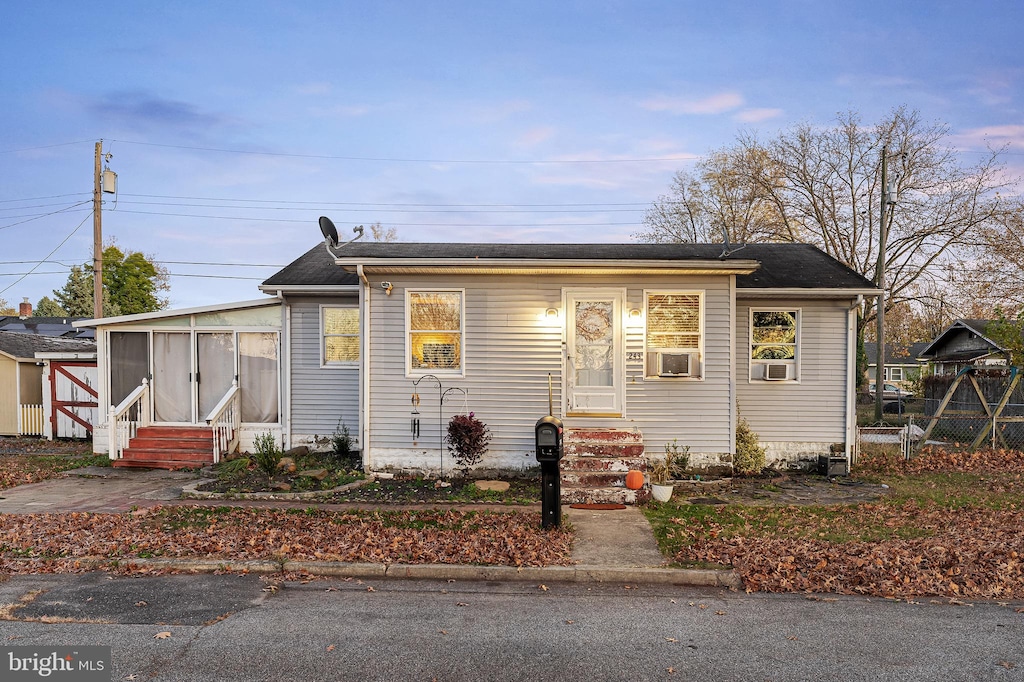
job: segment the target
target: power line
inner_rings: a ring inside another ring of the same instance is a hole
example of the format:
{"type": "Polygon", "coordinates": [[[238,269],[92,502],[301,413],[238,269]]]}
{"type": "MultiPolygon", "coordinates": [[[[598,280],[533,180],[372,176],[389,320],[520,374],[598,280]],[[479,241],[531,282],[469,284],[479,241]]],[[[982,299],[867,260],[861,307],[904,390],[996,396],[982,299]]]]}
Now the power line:
{"type": "Polygon", "coordinates": [[[33,201],[67,197],[78,196],[89,196],[89,192],[80,192],[76,193],[73,193],[35,197],[19,199],[12,199],[0,200],[0,203],[9,203],[27,201],[33,201]]]}
{"type": "Polygon", "coordinates": [[[520,204],[506,203],[482,204],[443,204],[421,203],[387,203],[353,202],[309,201],[274,200],[258,199],[241,199],[210,197],[139,194],[132,194],[120,193],[119,197],[131,197],[187,200],[192,201],[212,201],[287,204],[325,206],[362,206],[374,208],[379,207],[416,207],[439,208],[443,207],[462,208],[487,208],[510,207],[515,208],[524,207],[528,208],[551,207],[559,208],[566,207],[609,206],[647,206],[652,202],[594,203],[520,204]]]}
{"type": "MultiPolygon", "coordinates": [[[[570,223],[543,224],[539,223],[516,224],[494,223],[409,223],[389,222],[388,226],[405,227],[492,227],[500,228],[511,227],[585,227],[622,226],[635,226],[636,222],[570,223]]],[[[210,215],[124,210],[119,210],[118,213],[149,215],[169,217],[179,217],[257,222],[307,224],[309,220],[266,218],[210,215]]]]}
{"type": "MultiPolygon", "coordinates": [[[[29,217],[27,219],[1,226],[0,225],[0,230],[6,229],[12,227],[45,217],[51,216],[71,210],[82,205],[92,203],[89,201],[82,201],[59,210],[42,214],[36,214],[29,217]]],[[[26,217],[24,216],[8,216],[8,218],[17,217],[26,217]]]]}
{"type": "Polygon", "coordinates": [[[22,281],[29,275],[34,273],[36,269],[44,263],[72,237],[91,216],[92,212],[91,210],[88,215],[48,254],[38,262],[38,264],[12,283],[0,291],[1,295],[22,281]]]}
{"type": "MultiPolygon", "coordinates": [[[[330,210],[337,212],[365,212],[370,210],[387,213],[458,213],[462,212],[477,213],[576,213],[599,212],[607,213],[618,212],[628,212],[633,213],[646,209],[636,208],[604,208],[588,210],[578,209],[535,209],[529,208],[499,209],[495,208],[463,210],[436,208],[422,209],[400,208],[343,208],[335,207],[330,210]]],[[[284,211],[311,211],[318,212],[323,210],[323,204],[316,208],[301,206],[238,206],[222,204],[201,204],[170,202],[162,202],[128,201],[120,199],[121,205],[194,207],[211,208],[223,208],[239,210],[284,211]]]]}
{"type": "Polygon", "coordinates": [[[65,146],[69,146],[78,144],[91,143],[93,140],[83,140],[85,141],[80,141],[61,143],[34,147],[0,151],[0,154],[10,153],[14,153],[47,149],[65,146]]]}
{"type": "Polygon", "coordinates": [[[504,165],[552,165],[624,163],[671,162],[690,161],[700,158],[693,155],[662,157],[611,159],[577,159],[547,160],[441,159],[382,157],[368,157],[337,155],[307,154],[247,150],[179,145],[121,140],[109,140],[112,144],[116,142],[122,144],[225,153],[281,157],[392,163],[436,163],[459,164],[504,165]]]}

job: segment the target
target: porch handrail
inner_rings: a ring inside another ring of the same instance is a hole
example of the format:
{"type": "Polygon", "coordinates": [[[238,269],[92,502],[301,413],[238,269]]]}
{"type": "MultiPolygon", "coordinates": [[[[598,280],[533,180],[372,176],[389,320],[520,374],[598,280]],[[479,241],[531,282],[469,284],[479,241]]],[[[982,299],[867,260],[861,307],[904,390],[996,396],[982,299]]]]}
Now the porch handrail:
{"type": "Polygon", "coordinates": [[[119,459],[123,456],[123,452],[137,432],[138,428],[149,426],[151,422],[149,399],[149,379],[143,378],[141,384],[137,387],[115,407],[111,407],[109,422],[111,433],[111,452],[114,459],[119,459]]]}
{"type": "Polygon", "coordinates": [[[236,380],[232,380],[232,385],[206,418],[205,422],[213,428],[213,460],[215,464],[219,462],[222,454],[227,454],[232,452],[238,447],[241,418],[240,411],[240,390],[236,380]]]}

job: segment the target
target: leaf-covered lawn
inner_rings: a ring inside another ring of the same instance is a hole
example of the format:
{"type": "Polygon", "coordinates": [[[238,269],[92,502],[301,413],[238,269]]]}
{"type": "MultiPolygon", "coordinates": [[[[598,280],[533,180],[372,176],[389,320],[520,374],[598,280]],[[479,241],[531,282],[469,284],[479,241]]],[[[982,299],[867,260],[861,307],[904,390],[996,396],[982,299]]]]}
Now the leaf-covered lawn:
{"type": "Polygon", "coordinates": [[[799,591],[848,593],[907,598],[927,595],[961,598],[1024,599],[1024,453],[998,450],[973,453],[929,452],[907,463],[896,457],[879,456],[865,460],[855,475],[892,486],[893,494],[882,502],[850,506],[756,508],[738,506],[666,505],[648,511],[662,546],[670,549],[677,563],[731,565],[739,571],[748,591],[794,592],[799,591]]]}
{"type": "Polygon", "coordinates": [[[94,456],[88,453],[71,452],[66,453],[32,454],[0,454],[0,490],[30,483],[36,483],[53,477],[61,472],[90,465],[105,466],[109,465],[109,460],[106,455],[94,456]]]}
{"type": "Polygon", "coordinates": [[[541,530],[539,512],[527,511],[506,512],[427,510],[331,512],[317,509],[285,510],[246,508],[160,507],[121,514],[77,513],[0,516],[0,569],[10,572],[74,571],[74,559],[85,557],[120,559],[159,557],[178,557],[235,560],[295,560],[388,563],[423,563],[531,566],[570,565],[571,533],[565,530],[541,530]]]}

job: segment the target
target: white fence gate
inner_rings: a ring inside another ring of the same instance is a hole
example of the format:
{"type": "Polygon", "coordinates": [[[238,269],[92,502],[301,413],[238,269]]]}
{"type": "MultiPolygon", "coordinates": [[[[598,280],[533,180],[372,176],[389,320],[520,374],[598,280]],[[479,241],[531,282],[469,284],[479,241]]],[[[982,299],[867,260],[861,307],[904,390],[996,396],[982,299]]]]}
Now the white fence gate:
{"type": "Polygon", "coordinates": [[[47,424],[47,437],[52,438],[90,438],[98,416],[98,370],[95,362],[49,360],[49,371],[43,376],[43,390],[44,408],[47,424]]]}

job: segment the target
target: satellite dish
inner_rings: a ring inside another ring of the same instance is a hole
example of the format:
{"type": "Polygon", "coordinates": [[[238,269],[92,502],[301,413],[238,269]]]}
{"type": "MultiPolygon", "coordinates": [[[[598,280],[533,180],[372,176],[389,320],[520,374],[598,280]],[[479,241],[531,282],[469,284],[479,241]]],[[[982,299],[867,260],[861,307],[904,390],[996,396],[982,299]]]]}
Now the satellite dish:
{"type": "Polygon", "coordinates": [[[327,216],[321,216],[319,219],[319,226],[325,238],[331,246],[338,246],[338,233],[336,228],[332,221],[327,216]]]}

